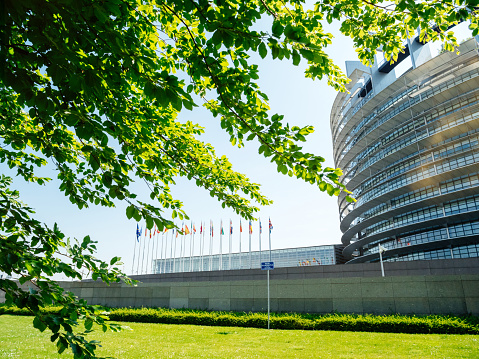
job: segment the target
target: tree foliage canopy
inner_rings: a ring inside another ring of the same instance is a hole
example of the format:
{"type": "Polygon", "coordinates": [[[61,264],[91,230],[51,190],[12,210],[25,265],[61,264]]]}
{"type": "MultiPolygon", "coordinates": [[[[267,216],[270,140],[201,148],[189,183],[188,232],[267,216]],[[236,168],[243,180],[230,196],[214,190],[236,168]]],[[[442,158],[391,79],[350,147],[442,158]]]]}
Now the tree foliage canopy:
{"type": "MultiPolygon", "coordinates": [[[[202,128],[195,123],[177,121],[178,113],[202,105],[219,119],[232,144],[240,147],[254,139],[259,143],[258,151],[277,165],[278,171],[314,184],[331,196],[347,190],[340,182],[341,170],[323,166],[324,157],[302,151],[301,144],[314,128],[289,126],[283,117],[269,108],[267,95],[257,86],[258,66],[249,60],[252,53],[298,64],[302,61],[308,64],[304,76],[314,79],[326,79],[335,89],[344,91],[348,80],[327,54],[326,49],[333,39],[325,28],[327,23],[340,20],[342,32],[353,39],[360,59],[365,63],[371,62],[379,45],[391,62],[396,59],[406,37],[420,27],[422,40],[442,40],[449,51],[458,45],[452,33],[447,31],[449,25],[469,19],[474,36],[478,31],[478,19],[474,0],[432,1],[320,0],[307,9],[303,1],[173,0],[2,0],[0,15],[0,159],[26,181],[42,184],[51,179],[37,175],[37,169],[49,163],[56,167],[61,191],[80,209],[92,204],[113,207],[116,201],[128,201],[127,217],[146,221],[149,228],[173,228],[172,217],[187,218],[180,200],[173,198],[169,189],[177,176],[185,176],[244,218],[253,218],[258,205],[267,205],[271,201],[260,193],[259,186],[233,169],[226,157],[217,156],[211,146],[201,141],[202,128]],[[150,192],[150,199],[140,199],[132,188],[133,179],[144,181],[150,192]]],[[[107,281],[120,280],[116,257],[109,265],[93,258],[94,244],[87,236],[81,243],[71,244],[56,226],[52,229],[31,218],[33,211],[18,201],[18,192],[10,189],[10,178],[0,178],[0,271],[21,276],[21,282],[32,281],[38,289],[25,291],[9,280],[0,279],[0,289],[6,291],[8,301],[31,308],[36,315],[34,326],[51,329],[60,352],[70,345],[76,357],[93,357],[95,343],[86,341],[83,334],[74,334],[72,329],[82,318],[88,333],[94,320],[108,328],[103,316],[65,292],[47,277],[57,272],[81,279],[80,267],[87,267],[95,277],[107,281]],[[66,306],[62,317],[40,315],[38,306],[53,302],[66,306]],[[59,260],[59,252],[68,255],[70,263],[59,260]]]]}

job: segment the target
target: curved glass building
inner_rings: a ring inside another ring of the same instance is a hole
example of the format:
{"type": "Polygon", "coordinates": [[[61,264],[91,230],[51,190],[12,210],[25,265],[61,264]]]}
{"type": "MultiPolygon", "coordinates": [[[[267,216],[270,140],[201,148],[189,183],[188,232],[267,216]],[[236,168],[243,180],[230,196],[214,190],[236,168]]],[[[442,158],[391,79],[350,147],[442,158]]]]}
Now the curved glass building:
{"type": "Polygon", "coordinates": [[[479,58],[477,41],[473,38],[460,45],[460,55],[444,51],[433,58],[430,45],[411,39],[396,64],[377,61],[371,69],[358,62],[346,62],[350,94],[338,93],[331,112],[331,126],[336,166],[343,169],[342,181],[357,199],[357,203],[348,203],[342,194],[338,199],[345,258],[351,263],[379,261],[379,244],[384,248],[383,259],[387,261],[478,257],[479,247],[479,58]],[[399,69],[406,64],[410,67],[400,75],[399,69]]]}

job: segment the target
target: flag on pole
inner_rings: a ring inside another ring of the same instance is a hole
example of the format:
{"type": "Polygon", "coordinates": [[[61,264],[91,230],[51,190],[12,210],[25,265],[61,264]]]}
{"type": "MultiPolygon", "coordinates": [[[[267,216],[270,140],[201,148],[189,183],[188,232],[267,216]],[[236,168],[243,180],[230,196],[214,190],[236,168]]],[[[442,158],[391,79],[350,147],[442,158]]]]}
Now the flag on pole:
{"type": "Polygon", "coordinates": [[[137,225],[136,234],[137,239],[138,243],[141,236],[141,228],[140,230],[139,226],[137,222],[137,225]]]}
{"type": "Polygon", "coordinates": [[[221,235],[224,235],[224,229],[223,231],[222,220],[221,222],[221,235]]]}
{"type": "Polygon", "coordinates": [[[145,228],[145,238],[147,235],[147,228],[145,228]]]}
{"type": "Polygon", "coordinates": [[[196,233],[196,229],[194,224],[192,225],[193,231],[193,233],[196,233]]]}
{"type": "MultiPolygon", "coordinates": [[[[176,239],[178,237],[179,231],[177,229],[176,234],[176,239]]],[[[174,230],[173,229],[173,231],[174,231],[174,230]]]]}
{"type": "Polygon", "coordinates": [[[249,234],[252,234],[253,232],[253,230],[251,220],[249,222],[249,234]]]}
{"type": "Polygon", "coordinates": [[[242,223],[240,219],[240,233],[242,233],[242,223]]]}
{"type": "Polygon", "coordinates": [[[210,228],[211,236],[213,237],[214,236],[213,225],[212,221],[210,221],[210,228]]]}
{"type": "Polygon", "coordinates": [[[185,230],[184,234],[187,234],[185,235],[190,234],[190,231],[187,225],[185,223],[185,228],[184,232],[185,230]]]}
{"type": "Polygon", "coordinates": [[[262,228],[261,221],[259,221],[259,229],[261,235],[262,233],[262,228]]]}
{"type": "Polygon", "coordinates": [[[233,234],[233,227],[231,219],[230,220],[230,234],[233,234]]]}
{"type": "Polygon", "coordinates": [[[270,234],[273,229],[273,226],[271,221],[269,218],[269,232],[270,234]]]}
{"type": "Polygon", "coordinates": [[[202,234],[203,233],[202,222],[200,225],[200,234],[202,234]]]}

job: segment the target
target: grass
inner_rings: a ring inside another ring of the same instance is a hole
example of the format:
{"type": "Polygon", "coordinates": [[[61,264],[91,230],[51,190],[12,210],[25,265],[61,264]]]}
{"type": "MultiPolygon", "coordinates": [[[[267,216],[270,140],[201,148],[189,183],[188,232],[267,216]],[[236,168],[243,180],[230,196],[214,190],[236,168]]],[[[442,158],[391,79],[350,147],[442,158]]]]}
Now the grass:
{"type": "MultiPolygon", "coordinates": [[[[211,327],[191,325],[180,325],[128,323],[133,330],[116,333],[98,331],[89,335],[91,340],[96,339],[102,341],[103,347],[99,350],[98,355],[129,359],[140,358],[150,359],[155,358],[301,358],[305,357],[326,358],[435,358],[479,358],[479,335],[432,335],[321,331],[285,330],[270,330],[249,328],[211,327]]],[[[47,332],[41,333],[32,327],[32,317],[1,315],[0,320],[0,358],[71,358],[70,353],[58,356],[47,332]]]]}

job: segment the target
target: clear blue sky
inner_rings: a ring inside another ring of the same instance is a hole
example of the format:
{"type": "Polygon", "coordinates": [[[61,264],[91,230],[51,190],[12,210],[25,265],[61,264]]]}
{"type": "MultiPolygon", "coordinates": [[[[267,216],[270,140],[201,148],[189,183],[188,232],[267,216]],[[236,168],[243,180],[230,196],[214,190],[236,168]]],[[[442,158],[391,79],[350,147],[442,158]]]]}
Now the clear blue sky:
{"type": "MultiPolygon", "coordinates": [[[[274,201],[273,205],[262,208],[260,214],[264,228],[263,249],[267,244],[267,220],[269,216],[274,226],[272,237],[272,248],[297,247],[340,243],[339,219],[336,197],[332,198],[311,185],[278,173],[275,166],[257,153],[257,145],[250,141],[242,150],[231,146],[228,135],[221,130],[219,122],[206,111],[200,108],[192,112],[186,111],[180,116],[181,120],[191,120],[207,128],[203,140],[214,145],[218,155],[226,154],[235,170],[245,173],[252,181],[262,184],[262,192],[274,201]]],[[[131,269],[136,226],[136,221],[125,218],[125,204],[119,204],[118,208],[111,209],[95,206],[79,211],[58,189],[59,183],[55,180],[45,186],[27,184],[17,179],[14,187],[20,190],[23,201],[36,210],[37,218],[51,225],[56,221],[68,236],[80,239],[87,235],[98,241],[98,257],[106,260],[114,256],[121,256],[128,274],[131,269]]],[[[331,138],[329,124],[329,115],[336,93],[324,80],[319,82],[304,78],[304,62],[295,68],[290,61],[273,61],[270,55],[264,60],[256,58],[260,71],[259,83],[263,91],[268,94],[272,113],[284,114],[286,121],[293,125],[314,125],[316,132],[308,137],[305,149],[326,158],[326,165],[333,166],[331,138]]],[[[234,252],[238,247],[238,227],[240,218],[231,211],[222,209],[219,203],[206,192],[181,177],[173,191],[174,196],[184,202],[184,208],[199,229],[199,222],[213,220],[217,230],[222,219],[226,227],[231,217],[234,225],[234,252]]],[[[345,61],[357,59],[351,40],[340,35],[334,26],[330,31],[337,37],[327,51],[343,70],[345,61]]],[[[254,251],[258,248],[257,221],[254,225],[254,251]]],[[[47,167],[42,173],[56,179],[56,173],[47,167]]],[[[139,185],[140,191],[147,199],[147,190],[139,185]]],[[[246,247],[245,229],[243,235],[243,251],[246,247]]],[[[227,249],[227,241],[225,237],[223,247],[227,249]]],[[[3,167],[2,173],[11,173],[3,167]]]]}

